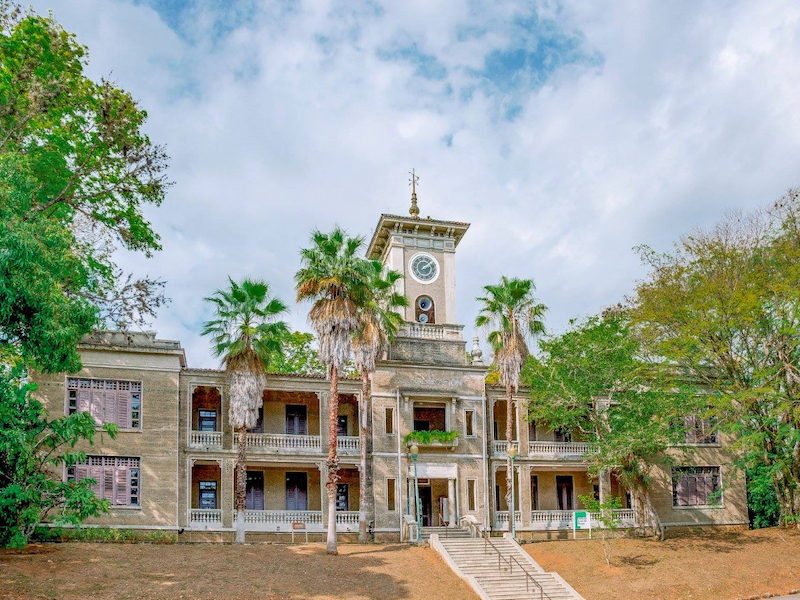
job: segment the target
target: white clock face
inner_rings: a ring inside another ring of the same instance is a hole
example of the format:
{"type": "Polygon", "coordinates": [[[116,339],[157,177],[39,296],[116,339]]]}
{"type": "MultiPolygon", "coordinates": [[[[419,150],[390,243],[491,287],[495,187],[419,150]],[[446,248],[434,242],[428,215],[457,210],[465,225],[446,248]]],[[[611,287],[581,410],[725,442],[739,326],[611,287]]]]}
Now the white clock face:
{"type": "Polygon", "coordinates": [[[409,262],[409,266],[412,277],[420,283],[431,283],[437,279],[439,272],[439,266],[437,261],[431,255],[420,253],[413,256],[409,262]]]}

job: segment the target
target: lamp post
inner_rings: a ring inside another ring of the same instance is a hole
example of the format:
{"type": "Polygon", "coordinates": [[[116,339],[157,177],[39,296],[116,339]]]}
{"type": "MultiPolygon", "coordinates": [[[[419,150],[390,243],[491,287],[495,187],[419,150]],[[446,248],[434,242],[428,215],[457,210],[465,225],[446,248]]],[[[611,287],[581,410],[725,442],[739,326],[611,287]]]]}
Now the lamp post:
{"type": "Polygon", "coordinates": [[[518,454],[518,448],[514,445],[512,445],[508,450],[508,456],[510,460],[511,478],[510,510],[509,513],[509,529],[512,539],[515,539],[515,500],[514,496],[515,486],[515,482],[514,461],[518,454]]]}
{"type": "Polygon", "coordinates": [[[413,462],[414,468],[415,496],[415,508],[417,523],[417,536],[416,540],[418,543],[421,538],[421,524],[422,522],[418,480],[417,469],[417,460],[419,451],[419,447],[415,444],[412,444],[410,448],[411,457],[413,462]]]}

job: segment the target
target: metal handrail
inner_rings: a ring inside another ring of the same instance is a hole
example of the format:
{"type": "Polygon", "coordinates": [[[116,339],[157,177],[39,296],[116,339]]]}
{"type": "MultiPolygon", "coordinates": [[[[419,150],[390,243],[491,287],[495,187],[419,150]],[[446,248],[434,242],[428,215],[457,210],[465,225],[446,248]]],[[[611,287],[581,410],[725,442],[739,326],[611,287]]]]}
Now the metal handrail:
{"type": "Polygon", "coordinates": [[[487,554],[487,546],[491,547],[498,555],[498,570],[502,570],[502,562],[507,562],[509,573],[513,575],[513,566],[512,561],[516,564],[526,577],[526,593],[530,592],[530,585],[531,581],[539,591],[540,600],[543,600],[545,597],[552,600],[550,596],[544,592],[543,588],[520,562],[513,556],[504,557],[500,550],[490,540],[487,532],[484,532],[484,554],[487,554]]]}

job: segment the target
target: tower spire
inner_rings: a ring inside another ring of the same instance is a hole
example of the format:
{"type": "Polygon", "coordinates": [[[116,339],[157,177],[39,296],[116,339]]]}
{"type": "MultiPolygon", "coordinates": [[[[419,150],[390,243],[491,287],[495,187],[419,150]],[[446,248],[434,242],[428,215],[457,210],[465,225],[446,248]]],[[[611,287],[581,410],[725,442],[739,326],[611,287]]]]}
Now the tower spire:
{"type": "Polygon", "coordinates": [[[412,187],[411,204],[409,211],[410,215],[414,218],[418,218],[419,214],[419,210],[417,205],[416,186],[418,182],[419,177],[415,175],[415,171],[413,168],[410,173],[411,177],[409,182],[412,187]]]}

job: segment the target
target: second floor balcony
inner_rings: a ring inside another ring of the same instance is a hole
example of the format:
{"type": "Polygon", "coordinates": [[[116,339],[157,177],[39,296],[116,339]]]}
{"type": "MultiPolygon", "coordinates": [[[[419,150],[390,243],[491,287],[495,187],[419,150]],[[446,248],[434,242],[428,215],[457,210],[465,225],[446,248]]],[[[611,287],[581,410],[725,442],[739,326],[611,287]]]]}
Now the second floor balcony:
{"type": "MultiPolygon", "coordinates": [[[[519,458],[527,458],[558,460],[582,460],[586,454],[594,452],[596,450],[592,444],[581,442],[532,441],[528,443],[527,454],[522,454],[519,442],[512,442],[512,445],[517,448],[519,458]]],[[[507,457],[507,442],[503,440],[495,440],[492,444],[492,452],[494,457],[507,457]]]]}

